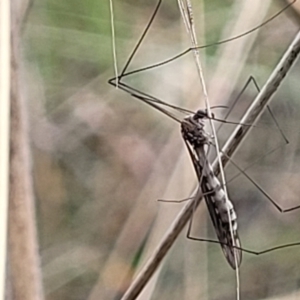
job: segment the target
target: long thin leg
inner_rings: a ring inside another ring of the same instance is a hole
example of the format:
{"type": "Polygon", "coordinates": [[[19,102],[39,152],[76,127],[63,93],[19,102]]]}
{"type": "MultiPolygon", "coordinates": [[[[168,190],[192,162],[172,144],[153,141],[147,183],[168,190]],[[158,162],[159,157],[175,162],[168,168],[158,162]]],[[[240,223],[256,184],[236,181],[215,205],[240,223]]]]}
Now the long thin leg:
{"type": "MultiPolygon", "coordinates": [[[[269,200],[276,208],[279,212],[283,213],[292,211],[296,210],[300,208],[300,205],[295,206],[290,208],[283,208],[277,203],[271,197],[268,193],[261,188],[259,184],[248,175],[245,171],[251,167],[264,157],[269,154],[281,148],[281,146],[279,146],[272,149],[267,153],[259,158],[255,163],[250,165],[243,169],[240,168],[232,159],[228,157],[234,166],[240,171],[239,174],[230,179],[227,183],[233,181],[233,179],[237,178],[240,174],[242,174],[269,200]]],[[[260,89],[254,77],[250,76],[243,87],[241,91],[238,95],[234,102],[232,107],[228,113],[226,114],[225,119],[226,120],[233,108],[240,99],[242,95],[249,85],[249,84],[253,83],[259,93],[260,89]]],[[[271,106],[267,106],[267,109],[269,113],[286,144],[285,145],[289,143],[288,139],[287,138],[280,127],[270,107],[271,106]]],[[[222,154],[226,155],[225,153],[222,154]]]]}
{"type": "Polygon", "coordinates": [[[282,208],[279,204],[275,202],[269,194],[259,186],[259,184],[255,181],[245,172],[230,158],[224,153],[223,153],[231,162],[248,180],[262,193],[274,206],[279,212],[283,213],[290,212],[296,210],[300,208],[300,205],[295,206],[290,208],[282,208]]]}
{"type": "Polygon", "coordinates": [[[161,0],[156,7],[155,10],[148,24],[139,41],[133,51],[121,74],[118,78],[120,79],[125,77],[131,75],[162,66],[172,62],[176,60],[190,52],[196,49],[200,50],[206,48],[219,45],[236,40],[253,32],[267,24],[275,19],[286,10],[298,0],[294,0],[287,5],[281,10],[264,22],[253,28],[243,33],[238,35],[221,41],[206,45],[194,47],[189,48],[174,56],[170,58],[152,65],[137,69],[126,73],[126,69],[127,69],[135,54],[146,35],[156,14],[161,3],[161,0]]]}
{"type": "MultiPolygon", "coordinates": [[[[259,251],[256,251],[248,249],[241,247],[233,246],[231,245],[230,247],[243,251],[243,252],[255,255],[260,255],[283,249],[288,248],[294,247],[296,246],[300,246],[300,242],[296,242],[294,243],[290,243],[282,245],[277,246],[263,250],[259,251]]],[[[221,242],[217,240],[194,237],[190,235],[191,229],[191,222],[190,222],[187,233],[186,237],[191,240],[196,241],[212,243],[217,244],[222,244],[226,245],[226,243],[221,243],[221,242]]]]}
{"type": "MultiPolygon", "coordinates": [[[[181,199],[175,199],[177,200],[171,199],[157,199],[158,202],[173,203],[182,203],[188,201],[193,200],[195,196],[192,196],[187,198],[181,199]]],[[[204,195],[202,196],[205,196],[213,193],[215,191],[210,191],[202,194],[204,195]]]]}
{"type": "MultiPolygon", "coordinates": [[[[159,108],[156,104],[161,104],[178,110],[184,113],[192,113],[189,110],[177,107],[162,101],[158,99],[131,87],[122,82],[122,79],[126,77],[135,73],[138,73],[164,65],[175,60],[193,50],[195,50],[194,48],[190,48],[175,56],[160,63],[155,64],[150,66],[141,68],[133,71],[127,72],[127,70],[144,40],[145,39],[158,12],[162,3],[162,0],[158,0],[158,1],[152,14],[136,45],[130,55],[120,75],[116,77],[109,79],[109,84],[119,88],[126,92],[130,94],[134,97],[139,99],[154,107],[164,113],[166,113],[165,111],[159,108]]],[[[273,16],[261,24],[243,33],[231,38],[208,45],[200,46],[195,47],[199,49],[205,48],[222,44],[231,41],[235,40],[244,36],[254,31],[270,22],[283,12],[297,0],[295,0],[290,4],[289,4],[273,16]]],[[[170,114],[166,114],[173,118],[170,114]]]]}
{"type": "MultiPolygon", "coordinates": [[[[236,122],[231,122],[227,120],[227,119],[234,108],[238,102],[241,98],[245,91],[249,86],[252,83],[258,92],[260,92],[260,89],[257,82],[254,77],[250,75],[243,87],[233,102],[233,103],[230,108],[227,112],[223,119],[223,120],[216,119],[217,121],[221,121],[222,123],[219,127],[217,133],[221,129],[224,124],[228,123],[232,123],[234,124],[236,122]]],[[[289,142],[288,140],[277,121],[274,114],[271,109],[269,105],[267,105],[267,109],[275,125],[279,131],[286,144],[290,143],[289,142]]],[[[249,126],[253,126],[253,124],[248,124],[249,126]]],[[[260,126],[255,126],[258,127],[260,126]]]]}

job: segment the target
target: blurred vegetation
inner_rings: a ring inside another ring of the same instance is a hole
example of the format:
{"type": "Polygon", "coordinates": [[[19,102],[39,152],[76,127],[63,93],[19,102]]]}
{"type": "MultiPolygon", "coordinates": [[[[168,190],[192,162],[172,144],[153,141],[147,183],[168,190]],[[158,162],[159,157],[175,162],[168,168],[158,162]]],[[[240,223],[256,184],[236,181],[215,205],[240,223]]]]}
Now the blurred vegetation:
{"type": "MultiPolygon", "coordinates": [[[[151,251],[155,245],[149,242],[153,235],[162,236],[180,207],[173,204],[161,205],[155,201],[160,198],[178,199],[187,197],[195,183],[194,172],[181,139],[179,126],[155,111],[108,85],[107,80],[114,76],[109,1],[72,1],[42,0],[34,2],[24,29],[24,61],[31,134],[39,236],[43,275],[47,299],[118,299],[130,282],[135,270],[146,251],[151,251]],[[161,216],[169,221],[161,225],[161,216]]],[[[151,299],[235,299],[235,278],[218,246],[191,242],[182,234],[165,263],[151,299]]],[[[201,51],[210,92],[214,94],[213,105],[230,105],[251,73],[260,84],[264,83],[297,31],[297,27],[285,13],[260,30],[239,69],[233,66],[237,59],[238,46],[233,45],[233,52],[227,57],[222,55],[222,47],[217,46],[201,51]],[[218,73],[218,67],[225,63],[223,71],[218,73]]],[[[299,204],[299,93],[299,62],[279,90],[271,107],[292,144],[281,149],[264,159],[247,171],[273,197],[285,207],[299,204]]],[[[239,217],[240,236],[244,247],[258,250],[289,242],[300,241],[299,228],[299,212],[282,215],[242,175],[228,187],[239,217]]],[[[242,299],[266,299],[295,291],[299,288],[300,272],[297,266],[300,261],[299,247],[257,257],[245,254],[241,270],[242,299]]],[[[191,54],[170,64],[126,79],[131,85],[174,104],[194,109],[199,107],[200,89],[191,54]]],[[[170,57],[190,47],[175,1],[164,1],[156,20],[135,58],[130,69],[146,66],[170,57]]],[[[117,54],[120,72],[148,21],[157,1],[114,0],[117,54]]],[[[195,18],[200,40],[209,43],[232,36],[229,27],[240,15],[243,1],[195,1],[195,18]]],[[[259,126],[255,128],[235,158],[241,167],[246,167],[264,153],[283,142],[268,114],[264,114],[259,126]]],[[[214,236],[203,204],[193,230],[196,236],[214,236]]],[[[257,92],[250,86],[231,117],[238,120],[257,92]]],[[[271,1],[264,20],[283,8],[276,1],[271,1]]],[[[232,166],[227,169],[229,177],[237,172],[232,166]]],[[[233,127],[227,126],[223,138],[233,127]]]]}

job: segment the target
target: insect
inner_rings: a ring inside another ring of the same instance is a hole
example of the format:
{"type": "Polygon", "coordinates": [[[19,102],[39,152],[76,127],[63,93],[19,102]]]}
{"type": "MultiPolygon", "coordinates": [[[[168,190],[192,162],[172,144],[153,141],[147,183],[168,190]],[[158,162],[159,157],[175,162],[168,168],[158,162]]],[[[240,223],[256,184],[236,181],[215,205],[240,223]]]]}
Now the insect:
{"type": "Polygon", "coordinates": [[[238,235],[237,226],[237,216],[232,203],[227,197],[218,179],[214,174],[213,170],[208,160],[204,146],[211,144],[209,136],[204,129],[204,121],[207,116],[207,111],[199,110],[194,114],[185,118],[184,119],[181,124],[182,135],[191,156],[198,178],[209,212],[211,219],[221,246],[225,256],[230,265],[234,269],[241,264],[242,257],[241,244],[238,235]],[[191,145],[194,150],[194,154],[189,145],[191,145]]]}
{"type": "MultiPolygon", "coordinates": [[[[180,108],[162,101],[158,98],[135,88],[134,88],[123,81],[124,78],[130,75],[153,69],[166,63],[172,61],[188,52],[188,50],[162,63],[155,64],[148,67],[142,68],[132,71],[126,71],[139,46],[151,25],[155,15],[154,13],[144,32],[142,37],[139,41],[137,46],[132,53],[123,70],[119,76],[110,80],[111,85],[118,85],[119,88],[130,94],[134,97],[157,109],[177,121],[182,122],[179,118],[170,112],[167,108],[176,109],[178,113],[184,114],[191,113],[191,111],[186,109],[180,108]]],[[[201,145],[195,145],[193,141],[189,140],[189,136],[184,136],[186,142],[191,144],[193,149],[189,148],[191,152],[195,151],[197,155],[193,155],[193,162],[202,188],[203,188],[206,199],[211,198],[214,192],[211,189],[215,178],[207,176],[211,171],[207,164],[206,155],[203,155],[203,148],[205,143],[201,145]],[[207,178],[202,184],[200,180],[202,176],[207,178]],[[208,183],[209,182],[208,190],[206,192],[204,185],[208,183]],[[203,162],[199,162],[203,159],[203,162]]],[[[241,260],[241,251],[238,236],[236,236],[235,243],[236,247],[232,247],[229,245],[227,240],[224,244],[220,240],[222,249],[227,253],[227,260],[233,268],[236,267],[234,260],[234,255],[238,261],[236,262],[239,264],[241,260]]],[[[230,221],[233,226],[235,230],[235,216],[233,212],[230,221]]],[[[190,138],[197,138],[198,134],[204,134],[198,131],[193,133],[190,138]]],[[[196,125],[202,124],[196,113],[192,116],[197,116],[196,125]]],[[[211,205],[209,209],[212,219],[213,219],[212,213],[213,209],[211,205]]],[[[213,220],[213,222],[219,239],[218,230],[213,220]]],[[[184,119],[183,124],[191,119],[184,119]]],[[[203,118],[205,115],[205,111],[197,111],[203,113],[203,118]]],[[[158,10],[159,4],[156,9],[156,11],[158,10]]],[[[214,202],[212,201],[208,203],[214,202]]],[[[219,205],[218,209],[220,209],[219,205]]]]}

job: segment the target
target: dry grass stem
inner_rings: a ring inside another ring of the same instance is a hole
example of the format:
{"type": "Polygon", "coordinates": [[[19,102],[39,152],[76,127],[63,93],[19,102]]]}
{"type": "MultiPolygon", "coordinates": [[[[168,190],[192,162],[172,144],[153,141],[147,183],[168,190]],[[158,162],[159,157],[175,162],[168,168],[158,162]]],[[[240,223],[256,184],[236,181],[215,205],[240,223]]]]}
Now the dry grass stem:
{"type": "Polygon", "coordinates": [[[23,19],[26,13],[29,2],[24,2],[20,4],[12,0],[11,5],[11,81],[11,100],[10,153],[9,193],[10,201],[9,205],[8,242],[10,283],[12,298],[16,300],[38,300],[43,299],[43,291],[38,248],[34,201],[31,171],[31,160],[28,135],[27,131],[28,127],[24,99],[23,83],[21,79],[21,52],[20,54],[21,27],[23,19]]]}

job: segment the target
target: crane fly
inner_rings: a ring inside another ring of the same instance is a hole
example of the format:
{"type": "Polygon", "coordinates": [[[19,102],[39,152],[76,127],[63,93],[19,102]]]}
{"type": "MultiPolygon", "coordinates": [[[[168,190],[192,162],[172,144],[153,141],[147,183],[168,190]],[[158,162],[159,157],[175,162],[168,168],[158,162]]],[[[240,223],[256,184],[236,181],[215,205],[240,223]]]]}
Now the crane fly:
{"type": "Polygon", "coordinates": [[[214,174],[212,167],[207,158],[205,147],[211,143],[209,135],[204,129],[204,121],[207,117],[207,112],[203,110],[198,110],[195,114],[185,117],[181,124],[181,129],[183,138],[186,144],[192,160],[210,216],[223,252],[228,262],[233,269],[240,265],[242,258],[241,244],[238,235],[238,231],[237,216],[232,203],[226,196],[221,184],[218,179],[214,174]]]}
{"type": "MultiPolygon", "coordinates": [[[[207,117],[206,110],[199,110],[195,113],[188,109],[182,108],[176,106],[165,102],[156,97],[139,90],[127,84],[122,80],[127,76],[140,73],[169,63],[193,50],[193,47],[171,58],[156,64],[131,71],[127,71],[128,67],[145,37],[157,13],[162,1],[160,0],[157,5],[141,37],[126,63],[121,73],[117,76],[109,80],[109,83],[115,86],[129,94],[133,97],[160,111],[177,122],[181,124],[182,135],[192,160],[209,212],[215,231],[224,254],[230,266],[234,269],[240,265],[242,258],[242,251],[248,252],[256,255],[291,246],[300,245],[297,243],[275,247],[259,252],[243,249],[238,234],[237,216],[235,210],[231,201],[225,198],[222,185],[214,174],[211,166],[208,161],[207,154],[205,150],[206,145],[210,145],[210,138],[208,133],[204,131],[204,121],[207,117]],[[167,109],[174,109],[181,114],[191,114],[182,120],[167,109]],[[230,226],[233,232],[230,232],[230,226]]],[[[236,39],[246,34],[250,33],[271,21],[294,3],[294,1],[268,20],[245,33],[223,41],[215,43],[212,45],[221,44],[236,39]]],[[[279,211],[286,212],[300,208],[300,205],[285,210],[281,208],[271,199],[269,199],[279,211]]],[[[197,47],[197,49],[208,47],[209,45],[197,47]]],[[[231,122],[224,120],[225,124],[231,122]]],[[[250,77],[249,83],[253,78],[250,77]]],[[[251,126],[249,123],[244,125],[251,126]]],[[[252,183],[256,184],[253,180],[252,183]]],[[[198,239],[203,241],[204,239],[198,239]]]]}
{"type": "MultiPolygon", "coordinates": [[[[193,123],[190,127],[196,129],[188,136],[184,135],[182,136],[190,155],[195,170],[198,178],[197,189],[197,193],[192,197],[190,202],[185,205],[166,234],[157,246],[154,253],[145,264],[137,276],[132,282],[124,295],[124,299],[134,299],[141,291],[158,267],[179,235],[178,230],[175,235],[175,229],[180,228],[180,232],[189,221],[189,227],[187,233],[187,237],[192,240],[201,241],[218,244],[222,249],[229,264],[239,274],[239,266],[241,263],[243,252],[243,283],[241,287],[241,294],[245,295],[248,291],[250,286],[254,292],[251,274],[251,268],[254,265],[247,262],[252,259],[253,255],[244,255],[245,252],[256,255],[274,251],[275,250],[295,246],[299,246],[300,242],[287,244],[289,239],[285,240],[283,244],[276,240],[276,235],[272,236],[272,234],[277,225],[282,225],[278,222],[276,214],[268,219],[275,224],[270,231],[266,228],[262,231],[260,226],[266,226],[261,221],[257,222],[253,217],[258,218],[259,214],[255,210],[258,203],[253,203],[254,196],[250,195],[245,196],[245,190],[242,188],[244,194],[239,196],[233,195],[239,187],[230,190],[231,195],[230,199],[234,201],[234,207],[229,199],[224,201],[222,190],[228,188],[228,183],[231,179],[221,184],[218,180],[218,168],[213,162],[215,177],[208,163],[208,157],[211,158],[212,154],[210,150],[214,144],[214,136],[210,136],[207,129],[204,132],[204,120],[208,118],[206,109],[196,111],[180,107],[161,100],[170,96],[175,103],[176,98],[172,97],[169,92],[173,92],[177,86],[181,86],[180,82],[172,82],[172,90],[167,89],[160,80],[156,83],[153,79],[159,79],[163,72],[156,71],[155,77],[151,77],[154,73],[151,72],[162,66],[166,66],[170,63],[174,62],[177,67],[177,59],[193,51],[196,47],[198,50],[207,46],[198,46],[190,48],[173,56],[168,55],[169,58],[157,63],[153,63],[145,66],[144,64],[138,68],[132,69],[132,63],[146,36],[153,22],[162,1],[159,1],[145,28],[141,36],[126,62],[122,71],[108,82],[112,85],[116,86],[121,90],[161,112],[177,122],[182,128],[183,134],[186,123],[190,123],[191,119],[195,119],[193,123]],[[195,237],[191,235],[191,231],[194,213],[203,196],[206,202],[212,222],[217,239],[203,238],[195,237]],[[253,244],[259,241],[258,246],[267,241],[268,245],[263,247],[267,250],[259,251],[247,250],[247,236],[250,235],[251,249],[257,248],[253,244]],[[142,88],[137,88],[138,84],[142,82],[142,72],[145,76],[144,72],[150,75],[150,79],[142,88]],[[203,144],[193,142],[207,133],[207,139],[202,140],[203,144]],[[240,209],[245,203],[248,207],[246,213],[241,213],[240,209]],[[156,96],[158,91],[169,91],[163,96],[156,96]],[[223,211],[224,207],[230,212],[226,215],[223,211]],[[239,219],[239,223],[237,226],[237,219],[235,210],[237,211],[239,219]],[[279,246],[270,248],[272,243],[279,246]],[[155,88],[152,92],[151,84],[155,88]],[[257,227],[259,227],[259,232],[256,232],[257,227]],[[138,76],[129,77],[134,74],[138,76]],[[235,199],[240,199],[236,203],[235,199]],[[182,221],[184,216],[188,216],[182,221]],[[252,222],[247,222],[247,219],[252,222]]],[[[218,270],[209,279],[210,284],[213,288],[208,291],[215,296],[219,293],[219,298],[214,297],[211,299],[234,299],[232,295],[226,297],[226,291],[218,284],[232,279],[230,275],[228,278],[227,268],[214,268],[211,270],[218,270]],[[214,289],[216,283],[221,288],[214,289]],[[226,275],[222,274],[225,271],[226,275]]],[[[300,205],[285,209],[282,208],[263,190],[256,183],[246,172],[242,172],[263,194],[279,212],[286,212],[298,209],[300,205]]],[[[215,259],[210,259],[220,257],[221,260],[225,261],[218,253],[215,254],[211,247],[207,253],[201,251],[201,254],[210,256],[204,264],[197,264],[204,272],[204,277],[207,276],[207,266],[215,266],[215,259]]],[[[266,275],[270,269],[274,266],[274,260],[279,265],[277,260],[273,257],[267,265],[266,259],[260,264],[261,259],[256,258],[257,263],[256,267],[262,266],[262,268],[255,270],[256,274],[266,275]]],[[[256,119],[249,118],[245,121],[239,117],[235,122],[239,123],[236,129],[238,129],[236,137],[238,141],[239,133],[243,134],[245,128],[240,128],[240,123],[244,123],[250,128],[256,119]]],[[[249,298],[253,299],[262,298],[260,293],[270,281],[256,285],[254,298],[249,298]]],[[[284,268],[278,272],[280,279],[290,279],[290,275],[286,274],[284,268]]],[[[249,32],[253,32],[262,25],[267,23],[287,8],[287,7],[266,21],[249,32]]],[[[256,167],[258,161],[257,157],[264,153],[264,154],[269,150],[266,148],[259,152],[255,159],[251,158],[250,162],[256,161],[256,167]]],[[[229,159],[225,155],[231,156],[231,152],[222,151],[222,163],[229,159]]],[[[244,35],[242,34],[234,37],[214,44],[220,44],[237,39],[244,35]]],[[[249,162],[242,168],[236,168],[240,171],[248,170],[249,162]]],[[[247,83],[256,85],[254,80],[251,76],[247,83]]],[[[184,93],[184,100],[195,98],[184,93]]],[[[276,258],[282,253],[285,257],[285,261],[288,261],[285,251],[281,251],[276,258]]],[[[272,209],[265,209],[264,212],[273,213],[272,209]]],[[[280,291],[284,290],[285,286],[281,284],[280,291]]],[[[235,162],[231,160],[231,166],[235,166],[235,162]]],[[[278,279],[272,273],[272,278],[278,279]]],[[[273,292],[278,295],[278,289],[273,292]]],[[[266,84],[262,89],[262,95],[265,88],[266,84]]],[[[230,173],[230,167],[227,173],[226,176],[230,173]]],[[[218,104],[221,102],[217,101],[213,104],[218,104]]],[[[283,78],[287,73],[282,73],[283,78]]],[[[226,118],[225,123],[230,123],[226,118]]],[[[156,52],[153,52],[156,60],[156,52]]],[[[168,78],[168,74],[162,78],[168,78]]],[[[238,278],[235,285],[238,286],[238,278]]],[[[158,50],[157,56],[161,55],[158,50]]],[[[193,90],[198,87],[194,85],[193,90]]],[[[265,215],[263,221],[267,219],[265,215]]],[[[189,81],[191,81],[190,76],[189,72],[189,81]]],[[[295,254],[294,261],[297,257],[295,254]]],[[[163,71],[166,69],[159,69],[163,71]]]]}

